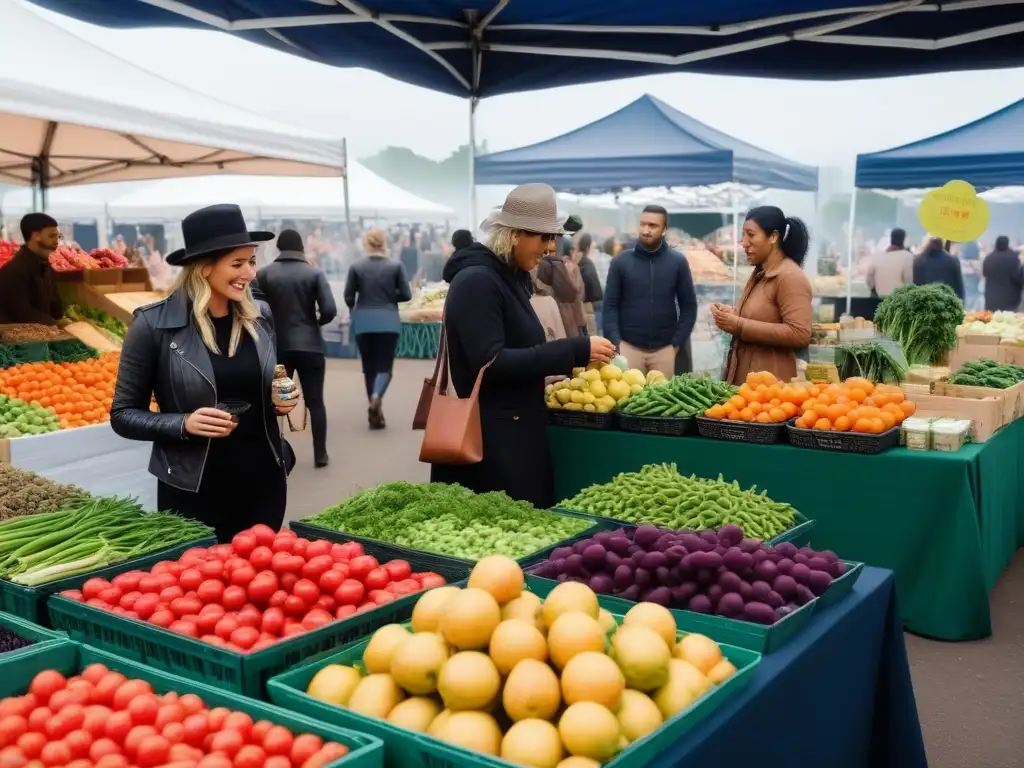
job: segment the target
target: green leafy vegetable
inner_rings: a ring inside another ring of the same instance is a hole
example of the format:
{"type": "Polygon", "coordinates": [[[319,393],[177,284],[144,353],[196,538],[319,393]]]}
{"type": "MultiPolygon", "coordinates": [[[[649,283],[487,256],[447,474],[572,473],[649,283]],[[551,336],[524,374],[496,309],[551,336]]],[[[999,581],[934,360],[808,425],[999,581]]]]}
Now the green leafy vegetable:
{"type": "Polygon", "coordinates": [[[986,387],[1000,389],[1007,389],[1024,380],[1024,367],[1007,364],[1001,364],[993,360],[984,358],[963,364],[949,379],[949,383],[958,385],[986,387]]]}
{"type": "Polygon", "coordinates": [[[962,302],[946,284],[930,284],[922,286],[909,285],[898,288],[881,301],[875,314],[874,321],[877,329],[899,343],[909,364],[939,365],[946,353],[955,348],[957,342],[956,329],[964,320],[964,310],[962,302]]]}
{"type": "Polygon", "coordinates": [[[844,380],[851,377],[863,377],[873,382],[898,383],[906,379],[907,370],[903,364],[881,344],[874,342],[838,346],[835,351],[837,367],[840,379],[844,380]]]}

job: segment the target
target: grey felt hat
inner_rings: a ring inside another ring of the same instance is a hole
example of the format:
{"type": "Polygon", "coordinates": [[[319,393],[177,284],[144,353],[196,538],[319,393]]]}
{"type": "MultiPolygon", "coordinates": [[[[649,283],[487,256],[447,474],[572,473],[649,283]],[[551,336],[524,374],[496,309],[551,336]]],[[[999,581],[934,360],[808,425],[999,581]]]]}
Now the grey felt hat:
{"type": "Polygon", "coordinates": [[[565,218],[559,214],[555,192],[549,185],[541,183],[531,183],[517,186],[509,193],[500,209],[495,209],[480,226],[485,232],[497,225],[539,234],[563,234],[565,218]]]}

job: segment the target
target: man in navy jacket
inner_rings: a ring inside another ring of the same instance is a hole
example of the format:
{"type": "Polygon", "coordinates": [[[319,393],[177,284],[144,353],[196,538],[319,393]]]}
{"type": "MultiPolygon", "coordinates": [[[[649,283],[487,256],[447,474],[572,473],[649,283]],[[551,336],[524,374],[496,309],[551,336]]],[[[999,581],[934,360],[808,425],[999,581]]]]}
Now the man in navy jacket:
{"type": "Polygon", "coordinates": [[[630,365],[643,371],[660,370],[667,378],[674,375],[677,352],[689,338],[696,320],[697,303],[691,272],[684,256],[663,241],[669,218],[664,207],[651,205],[645,208],[640,219],[639,240],[632,250],[625,250],[613,259],[606,281],[603,309],[603,331],[605,336],[617,346],[630,365]]]}

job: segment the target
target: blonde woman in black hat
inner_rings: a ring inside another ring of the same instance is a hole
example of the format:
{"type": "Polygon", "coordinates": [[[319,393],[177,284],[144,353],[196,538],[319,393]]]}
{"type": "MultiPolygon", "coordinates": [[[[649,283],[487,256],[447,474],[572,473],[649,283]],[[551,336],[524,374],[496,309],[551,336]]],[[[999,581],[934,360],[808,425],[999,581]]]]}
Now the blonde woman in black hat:
{"type": "Polygon", "coordinates": [[[270,396],[277,355],[272,321],[268,305],[253,300],[250,287],[256,275],[255,253],[259,243],[274,238],[271,232],[249,232],[238,206],[217,204],[192,213],[181,222],[186,247],[167,256],[168,263],[183,268],[169,298],[137,310],[123,345],[111,415],[112,429],[124,438],[154,442],[149,471],[158,478],[158,505],[161,510],[171,510],[213,526],[220,541],[229,541],[237,532],[260,522],[279,529],[286,507],[286,450],[274,416],[295,406],[275,407],[270,396]],[[149,411],[154,396],[160,412],[149,411]]]}
{"type": "Polygon", "coordinates": [[[486,244],[474,243],[457,251],[446,263],[443,277],[450,285],[445,307],[445,323],[452,383],[460,397],[468,397],[481,367],[493,360],[483,377],[479,398],[483,443],[483,461],[474,465],[432,465],[431,481],[457,483],[477,492],[500,491],[543,508],[555,503],[553,477],[548,454],[544,389],[546,376],[570,374],[572,367],[607,361],[615,354],[613,345],[605,338],[580,336],[547,342],[544,329],[531,304],[531,273],[555,237],[563,232],[564,218],[559,218],[554,190],[546,184],[527,184],[514,188],[501,208],[490,215],[483,228],[490,230],[486,244]]]}

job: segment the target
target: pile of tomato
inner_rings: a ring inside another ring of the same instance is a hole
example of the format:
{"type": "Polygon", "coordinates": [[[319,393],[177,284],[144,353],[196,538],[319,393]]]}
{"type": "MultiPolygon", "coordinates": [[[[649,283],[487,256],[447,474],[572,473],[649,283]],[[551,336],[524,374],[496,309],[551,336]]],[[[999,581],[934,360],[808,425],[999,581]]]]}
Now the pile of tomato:
{"type": "Polygon", "coordinates": [[[158,696],[147,681],[131,679],[100,664],[92,664],[70,679],[53,669],[37,673],[25,695],[0,699],[0,768],[41,765],[74,768],[155,768],[322,768],[349,753],[346,745],[325,741],[313,734],[294,735],[288,728],[263,720],[254,722],[250,715],[222,707],[209,708],[198,695],[169,692],[158,696]]]}
{"type": "Polygon", "coordinates": [[[288,529],[277,532],[262,524],[237,534],[231,543],[187,550],[178,561],[159,562],[148,572],[130,571],[110,579],[94,578],[85,582],[80,590],[63,591],[62,596],[242,653],[264,649],[275,642],[378,607],[405,595],[446,584],[444,578],[433,572],[413,573],[407,560],[394,560],[381,564],[357,542],[337,543],[301,538],[288,529]]]}

